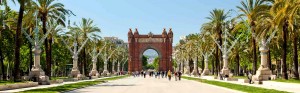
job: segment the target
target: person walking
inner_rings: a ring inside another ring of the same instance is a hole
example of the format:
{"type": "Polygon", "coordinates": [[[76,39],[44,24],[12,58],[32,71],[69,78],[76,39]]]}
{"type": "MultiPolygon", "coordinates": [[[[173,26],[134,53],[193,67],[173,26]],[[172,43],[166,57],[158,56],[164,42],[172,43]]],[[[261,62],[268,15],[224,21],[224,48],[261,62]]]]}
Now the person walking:
{"type": "Polygon", "coordinates": [[[171,79],[171,73],[170,69],[167,73],[167,75],[170,82],[171,79]]]}
{"type": "Polygon", "coordinates": [[[252,75],[250,71],[248,75],[249,84],[252,84],[252,75]]]}
{"type": "Polygon", "coordinates": [[[178,73],[176,72],[174,73],[175,81],[177,81],[177,79],[178,73]]]}
{"type": "Polygon", "coordinates": [[[146,72],[145,71],[143,72],[144,78],[146,78],[146,72]]]}
{"type": "Polygon", "coordinates": [[[161,74],[158,70],[157,74],[158,72],[158,79],[160,79],[160,74],[161,74]]]}
{"type": "Polygon", "coordinates": [[[182,74],[179,70],[178,75],[179,82],[181,80],[181,76],[182,74]]]}

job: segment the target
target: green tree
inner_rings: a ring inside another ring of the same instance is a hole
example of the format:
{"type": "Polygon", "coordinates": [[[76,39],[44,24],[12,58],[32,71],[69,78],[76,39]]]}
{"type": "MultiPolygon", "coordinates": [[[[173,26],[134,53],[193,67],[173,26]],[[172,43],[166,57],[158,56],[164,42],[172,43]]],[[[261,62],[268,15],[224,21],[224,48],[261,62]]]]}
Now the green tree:
{"type": "Polygon", "coordinates": [[[147,69],[148,61],[148,57],[143,55],[142,58],[142,63],[143,69],[147,69]]]}
{"type": "MultiPolygon", "coordinates": [[[[38,15],[42,22],[42,28],[44,35],[47,31],[47,24],[48,20],[53,18],[54,19],[58,19],[57,23],[60,24],[65,25],[64,21],[65,19],[65,15],[69,14],[70,11],[64,8],[64,5],[61,3],[56,3],[55,0],[37,0],[37,1],[33,3],[33,7],[37,10],[38,10],[38,15]]],[[[51,73],[52,57],[51,50],[52,52],[52,37],[48,37],[45,41],[44,45],[45,47],[46,55],[46,59],[47,67],[45,72],[47,76],[51,77],[51,73]]]]}
{"type": "MultiPolygon", "coordinates": [[[[277,28],[277,30],[282,31],[281,33],[283,41],[282,46],[282,65],[283,73],[282,78],[284,79],[288,79],[287,70],[287,65],[286,61],[287,51],[288,45],[287,47],[288,37],[288,32],[291,32],[295,30],[295,23],[297,23],[295,20],[296,16],[299,15],[299,9],[300,7],[299,2],[300,4],[299,0],[273,0],[273,5],[270,11],[272,12],[270,13],[274,16],[274,20],[273,20],[277,28]]],[[[297,42],[295,41],[293,42],[294,48],[293,46],[294,54],[293,60],[294,62],[294,69],[295,69],[294,73],[296,78],[299,79],[299,76],[297,68],[298,68],[298,61],[297,46],[297,42]]],[[[294,40],[297,40],[294,35],[294,40]]]]}
{"type": "MultiPolygon", "coordinates": [[[[88,38],[90,39],[94,39],[93,37],[98,35],[101,31],[100,28],[95,25],[93,20],[89,18],[90,19],[82,18],[81,22],[78,23],[80,24],[76,24],[75,22],[75,27],[72,27],[72,30],[77,31],[80,33],[82,33],[82,34],[79,38],[79,40],[83,40],[82,41],[88,38]]],[[[83,63],[83,67],[85,67],[86,67],[87,58],[86,54],[87,56],[86,51],[86,47],[84,47],[83,52],[82,50],[84,61],[81,63],[83,63]]],[[[86,70],[85,68],[83,69],[83,73],[87,71],[86,70]]]]}
{"type": "MultiPolygon", "coordinates": [[[[210,12],[210,16],[206,18],[209,19],[211,22],[207,25],[212,27],[211,31],[216,34],[217,38],[217,41],[219,45],[222,45],[222,31],[223,33],[222,29],[224,26],[224,24],[226,20],[229,16],[228,13],[230,12],[225,12],[224,10],[220,9],[214,9],[214,10],[210,12]]],[[[219,65],[219,62],[222,61],[222,55],[221,51],[222,52],[218,47],[216,44],[216,55],[215,57],[220,60],[216,60],[216,64],[217,72],[218,74],[220,69],[221,69],[219,65]]]]}
{"type": "Polygon", "coordinates": [[[242,14],[238,16],[243,16],[247,18],[248,25],[249,25],[251,30],[252,36],[252,48],[253,54],[252,52],[253,56],[252,54],[253,60],[253,67],[252,71],[255,75],[256,72],[257,66],[257,61],[256,50],[257,52],[256,47],[257,49],[256,45],[256,42],[255,37],[256,39],[255,33],[256,33],[255,29],[257,24],[258,24],[257,22],[259,18],[260,16],[261,18],[262,13],[263,13],[268,9],[266,5],[264,4],[266,0],[244,0],[246,1],[241,1],[241,5],[243,6],[237,6],[237,8],[244,14],[242,14]]]}

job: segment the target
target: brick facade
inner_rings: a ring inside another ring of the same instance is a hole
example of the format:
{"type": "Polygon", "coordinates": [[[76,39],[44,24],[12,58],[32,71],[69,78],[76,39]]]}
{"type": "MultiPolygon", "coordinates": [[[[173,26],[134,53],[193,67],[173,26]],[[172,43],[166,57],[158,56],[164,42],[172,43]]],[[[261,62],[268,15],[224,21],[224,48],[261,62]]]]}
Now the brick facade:
{"type": "Polygon", "coordinates": [[[147,50],[148,49],[153,49],[157,51],[160,58],[159,65],[159,70],[161,71],[165,71],[172,70],[173,72],[172,65],[172,61],[171,63],[172,57],[172,51],[173,33],[171,28],[170,28],[168,33],[167,33],[165,27],[161,35],[155,35],[150,32],[148,35],[140,35],[137,28],[133,34],[132,29],[129,29],[128,36],[129,55],[128,66],[128,71],[131,72],[138,71],[142,71],[142,58],[143,52],[147,50]]]}

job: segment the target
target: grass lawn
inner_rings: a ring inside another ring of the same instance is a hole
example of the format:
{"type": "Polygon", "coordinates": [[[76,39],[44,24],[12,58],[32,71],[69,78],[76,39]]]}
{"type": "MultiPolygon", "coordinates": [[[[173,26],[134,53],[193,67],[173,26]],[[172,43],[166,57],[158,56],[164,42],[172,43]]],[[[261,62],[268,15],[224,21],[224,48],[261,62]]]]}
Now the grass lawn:
{"type": "Polygon", "coordinates": [[[67,84],[60,86],[47,88],[37,89],[29,90],[21,92],[18,93],[57,93],[61,92],[68,91],[76,89],[85,87],[94,85],[102,83],[107,81],[120,79],[123,78],[128,77],[128,75],[124,75],[126,76],[121,76],[109,78],[98,80],[92,81],[80,82],[71,84],[67,84]]]}
{"type": "Polygon", "coordinates": [[[292,79],[285,80],[283,79],[277,79],[272,81],[280,82],[291,83],[295,83],[300,84],[300,80],[292,79]]]}
{"type": "Polygon", "coordinates": [[[288,93],[288,92],[271,89],[268,89],[256,87],[243,85],[228,83],[224,82],[214,81],[202,79],[189,77],[183,76],[182,78],[190,80],[194,80],[200,82],[209,84],[218,86],[227,88],[240,91],[250,93],[288,93]]]}
{"type": "Polygon", "coordinates": [[[0,81],[0,86],[10,84],[22,83],[26,83],[24,82],[20,82],[8,81],[0,81]]]}
{"type": "Polygon", "coordinates": [[[62,79],[68,79],[70,77],[51,77],[51,80],[55,80],[62,79]]]}

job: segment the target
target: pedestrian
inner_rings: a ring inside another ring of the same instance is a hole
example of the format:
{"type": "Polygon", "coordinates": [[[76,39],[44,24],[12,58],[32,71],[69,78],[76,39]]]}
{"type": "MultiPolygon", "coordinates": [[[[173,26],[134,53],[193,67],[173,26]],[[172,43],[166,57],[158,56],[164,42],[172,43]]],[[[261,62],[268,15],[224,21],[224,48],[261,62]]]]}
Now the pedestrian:
{"type": "Polygon", "coordinates": [[[157,74],[158,72],[158,79],[160,79],[160,72],[158,70],[157,74]]]}
{"type": "Polygon", "coordinates": [[[181,79],[181,74],[182,74],[179,70],[178,74],[179,82],[181,79]]]}
{"type": "Polygon", "coordinates": [[[177,81],[177,79],[178,73],[176,72],[174,73],[175,81],[177,81]]]}
{"type": "Polygon", "coordinates": [[[144,70],[143,75],[144,73],[144,78],[146,78],[146,72],[144,70]]]}
{"type": "Polygon", "coordinates": [[[249,84],[252,84],[252,75],[250,71],[248,75],[249,84]]]}
{"type": "Polygon", "coordinates": [[[170,82],[171,79],[171,73],[170,69],[167,73],[167,75],[170,82]]]}
{"type": "Polygon", "coordinates": [[[169,72],[165,71],[165,76],[163,76],[167,78],[167,73],[169,72]]]}
{"type": "Polygon", "coordinates": [[[162,70],[161,72],[161,76],[163,79],[164,76],[164,72],[162,70]]]}

